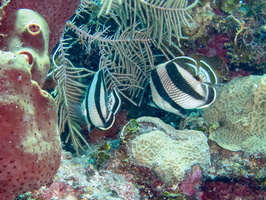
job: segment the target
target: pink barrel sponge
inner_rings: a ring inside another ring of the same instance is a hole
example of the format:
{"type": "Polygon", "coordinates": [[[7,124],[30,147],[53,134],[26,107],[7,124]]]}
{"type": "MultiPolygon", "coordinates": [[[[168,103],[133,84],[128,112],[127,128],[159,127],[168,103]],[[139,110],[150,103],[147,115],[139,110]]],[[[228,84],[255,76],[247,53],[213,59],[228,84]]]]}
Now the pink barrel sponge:
{"type": "Polygon", "coordinates": [[[61,145],[57,125],[57,121],[56,106],[53,98],[46,92],[40,89],[39,85],[35,81],[31,80],[31,75],[29,65],[25,56],[21,55],[16,55],[10,52],[6,52],[0,51],[0,57],[1,61],[0,66],[0,200],[11,200],[21,193],[36,189],[51,182],[60,164],[61,145]]]}
{"type": "Polygon", "coordinates": [[[19,9],[8,17],[1,26],[5,33],[0,45],[5,51],[0,51],[0,151],[0,200],[13,200],[19,194],[36,189],[51,182],[60,165],[61,145],[57,123],[58,122],[55,102],[51,95],[40,88],[43,84],[47,73],[50,67],[50,63],[48,54],[49,28],[45,20],[37,13],[28,9],[19,9]]]}
{"type": "Polygon", "coordinates": [[[30,9],[40,14],[47,22],[49,26],[50,30],[50,35],[49,52],[51,52],[52,48],[57,44],[60,37],[63,32],[66,22],[75,12],[78,7],[80,0],[10,0],[10,1],[4,9],[5,16],[3,18],[7,18],[13,13],[22,8],[30,9]]]}
{"type": "Polygon", "coordinates": [[[34,11],[29,9],[19,9],[8,17],[0,27],[1,34],[4,34],[4,36],[0,43],[0,49],[5,51],[9,51],[17,55],[21,54],[25,56],[29,65],[32,77],[31,78],[37,82],[41,88],[45,82],[46,76],[50,68],[50,63],[48,50],[49,46],[49,27],[46,21],[41,15],[34,11]]]}

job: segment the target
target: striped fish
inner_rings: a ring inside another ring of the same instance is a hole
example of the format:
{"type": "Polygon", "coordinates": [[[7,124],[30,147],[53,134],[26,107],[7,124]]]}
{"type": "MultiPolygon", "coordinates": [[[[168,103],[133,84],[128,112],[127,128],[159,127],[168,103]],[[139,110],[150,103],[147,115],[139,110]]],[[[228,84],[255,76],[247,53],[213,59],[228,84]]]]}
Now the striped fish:
{"type": "Polygon", "coordinates": [[[95,73],[91,83],[88,88],[86,93],[85,98],[82,104],[82,108],[83,114],[86,120],[86,123],[94,126],[101,130],[106,130],[110,128],[113,124],[115,120],[115,115],[118,111],[121,105],[121,100],[117,90],[114,88],[111,92],[107,92],[107,90],[102,70],[99,70],[99,71],[95,73]]]}
{"type": "Polygon", "coordinates": [[[152,96],[152,100],[155,105],[160,108],[164,110],[178,115],[184,117],[185,113],[185,109],[189,109],[202,108],[206,107],[212,104],[216,98],[216,91],[211,85],[218,83],[217,78],[214,72],[208,64],[201,60],[199,64],[193,59],[188,57],[182,56],[157,66],[156,69],[151,72],[150,81],[150,85],[152,96]]]}

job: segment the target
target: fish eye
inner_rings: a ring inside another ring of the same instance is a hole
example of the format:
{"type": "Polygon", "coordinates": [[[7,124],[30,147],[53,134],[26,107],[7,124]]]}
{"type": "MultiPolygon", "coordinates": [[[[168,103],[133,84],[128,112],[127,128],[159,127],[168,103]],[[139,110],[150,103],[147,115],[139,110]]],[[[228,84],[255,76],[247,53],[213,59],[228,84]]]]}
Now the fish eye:
{"type": "Polygon", "coordinates": [[[201,74],[197,74],[199,75],[194,76],[195,79],[200,82],[203,82],[204,78],[201,74]]]}

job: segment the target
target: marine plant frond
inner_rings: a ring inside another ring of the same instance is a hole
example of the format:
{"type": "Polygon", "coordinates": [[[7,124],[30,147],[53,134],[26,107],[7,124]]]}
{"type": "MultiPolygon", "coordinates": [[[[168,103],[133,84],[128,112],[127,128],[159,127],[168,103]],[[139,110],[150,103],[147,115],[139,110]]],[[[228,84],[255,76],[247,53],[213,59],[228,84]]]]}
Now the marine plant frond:
{"type": "Polygon", "coordinates": [[[149,71],[154,68],[154,63],[153,54],[151,48],[153,41],[146,32],[136,31],[134,27],[129,27],[124,30],[117,30],[115,34],[110,36],[109,37],[107,28],[90,35],[90,31],[86,32],[82,29],[77,27],[73,24],[69,24],[69,27],[75,31],[79,38],[86,39],[86,46],[90,47],[94,42],[98,49],[99,47],[100,59],[100,65],[99,69],[103,69],[108,89],[117,88],[121,95],[123,96],[135,105],[139,105],[140,104],[147,84],[149,71]]]}
{"type": "Polygon", "coordinates": [[[73,22],[76,18],[80,17],[81,18],[85,18],[83,17],[84,13],[88,13],[88,9],[92,6],[94,5],[92,1],[88,0],[81,0],[78,8],[75,13],[74,18],[72,20],[73,22]]]}
{"type": "Polygon", "coordinates": [[[59,130],[62,134],[65,130],[66,125],[68,125],[69,131],[67,139],[71,138],[71,141],[76,151],[79,152],[79,149],[82,149],[82,145],[80,141],[81,139],[88,147],[88,144],[81,133],[79,125],[83,122],[83,118],[81,116],[80,106],[84,96],[87,87],[88,86],[82,83],[82,79],[86,78],[94,74],[94,72],[84,68],[79,67],[75,67],[72,63],[67,57],[68,56],[67,51],[69,47],[69,40],[65,40],[61,38],[58,49],[55,52],[53,56],[53,62],[56,66],[53,72],[55,80],[57,84],[53,93],[54,94],[56,103],[58,108],[59,122],[59,130]],[[58,57],[60,59],[55,59],[58,57]]]}
{"type": "MultiPolygon", "coordinates": [[[[152,32],[151,37],[158,39],[158,46],[163,42],[163,36],[165,35],[169,44],[171,44],[172,37],[176,37],[179,47],[180,45],[180,39],[186,38],[182,33],[182,25],[190,26],[190,20],[193,20],[191,16],[188,11],[197,5],[198,0],[193,0],[190,4],[188,0],[133,0],[134,2],[132,4],[131,0],[124,0],[125,5],[124,6],[128,15],[131,16],[131,20],[133,24],[137,20],[141,21],[142,26],[148,29],[152,28],[152,32]]],[[[128,19],[123,20],[128,22],[128,19]]]]}
{"type": "Polygon", "coordinates": [[[68,28],[74,31],[78,38],[79,42],[85,46],[88,53],[89,54],[93,43],[96,41],[99,41],[108,40],[108,36],[106,36],[108,32],[109,27],[99,26],[98,26],[94,32],[95,33],[91,33],[91,30],[86,27],[82,26],[77,27],[74,23],[70,22],[66,22],[68,23],[66,24],[68,28]]]}
{"type": "Polygon", "coordinates": [[[120,6],[122,4],[123,0],[101,0],[99,4],[101,8],[100,9],[98,13],[98,18],[102,16],[103,15],[108,15],[112,9],[117,9],[117,6],[120,6]]]}
{"type": "Polygon", "coordinates": [[[134,42],[153,42],[153,39],[148,36],[150,35],[145,32],[137,31],[135,33],[133,27],[129,27],[125,30],[118,29],[115,34],[108,36],[109,31],[109,27],[106,27],[102,26],[102,28],[98,28],[92,35],[91,30],[87,30],[82,26],[78,27],[73,23],[67,22],[67,26],[74,31],[77,35],[79,39],[84,44],[85,40],[89,47],[90,45],[91,47],[92,43],[96,41],[101,43],[112,44],[122,42],[127,42],[125,43],[134,42]]]}
{"type": "MultiPolygon", "coordinates": [[[[115,87],[119,92],[119,93],[135,105],[139,106],[142,100],[144,93],[148,80],[148,75],[147,77],[148,72],[151,68],[151,66],[147,64],[141,65],[142,60],[146,59],[145,56],[137,58],[129,54],[127,56],[123,56],[123,53],[127,54],[129,52],[127,51],[122,52],[124,48],[120,47],[113,51],[114,53],[112,57],[108,56],[108,54],[102,53],[100,67],[103,71],[105,76],[105,80],[109,90],[115,87]]],[[[140,54],[139,50],[136,48],[136,53],[140,54]]]]}

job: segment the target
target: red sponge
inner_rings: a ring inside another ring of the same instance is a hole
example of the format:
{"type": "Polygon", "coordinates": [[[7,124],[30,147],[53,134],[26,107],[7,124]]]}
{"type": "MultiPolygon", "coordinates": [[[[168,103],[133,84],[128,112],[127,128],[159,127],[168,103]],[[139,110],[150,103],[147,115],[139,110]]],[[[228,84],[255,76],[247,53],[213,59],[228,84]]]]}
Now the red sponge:
{"type": "Polygon", "coordinates": [[[31,75],[27,60],[22,54],[17,56],[10,52],[4,52],[0,51],[0,142],[0,200],[12,200],[19,194],[36,189],[51,182],[60,164],[61,145],[57,127],[57,121],[56,108],[54,100],[50,95],[41,89],[36,82],[31,80],[31,75]]]}
{"type": "Polygon", "coordinates": [[[75,12],[81,0],[28,0],[11,0],[4,9],[6,18],[11,14],[21,8],[25,8],[33,10],[42,15],[47,22],[49,26],[50,30],[50,35],[49,52],[51,52],[52,48],[57,44],[60,37],[64,29],[67,20],[71,19],[70,18],[75,12]]]}

